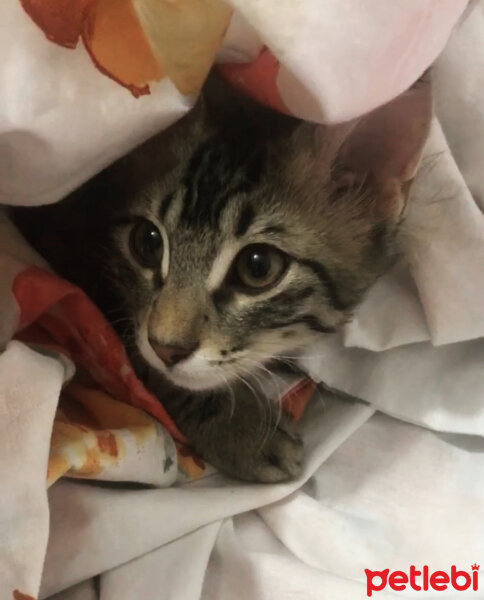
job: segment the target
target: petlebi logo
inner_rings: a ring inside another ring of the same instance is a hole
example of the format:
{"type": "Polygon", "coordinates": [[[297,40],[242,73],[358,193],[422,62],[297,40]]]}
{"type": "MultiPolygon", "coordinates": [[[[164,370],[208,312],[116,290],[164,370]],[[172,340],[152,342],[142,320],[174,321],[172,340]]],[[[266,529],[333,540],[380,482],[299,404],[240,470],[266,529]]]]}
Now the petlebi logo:
{"type": "Polygon", "coordinates": [[[416,591],[445,591],[452,588],[457,591],[465,591],[470,589],[477,592],[479,583],[478,577],[480,565],[476,563],[470,566],[470,571],[460,570],[454,565],[451,566],[450,571],[435,571],[431,572],[428,566],[424,566],[418,569],[412,564],[408,572],[396,571],[390,572],[389,568],[379,571],[374,571],[369,569],[365,569],[367,585],[367,597],[372,597],[373,593],[385,590],[387,587],[396,592],[403,591],[410,589],[416,591]]]}

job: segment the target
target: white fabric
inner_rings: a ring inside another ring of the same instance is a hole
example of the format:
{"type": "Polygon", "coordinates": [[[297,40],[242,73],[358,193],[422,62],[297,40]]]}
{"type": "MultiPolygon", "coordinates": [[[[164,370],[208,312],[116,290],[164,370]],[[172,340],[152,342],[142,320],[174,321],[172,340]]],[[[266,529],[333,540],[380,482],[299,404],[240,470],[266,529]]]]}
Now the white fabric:
{"type": "MultiPolygon", "coordinates": [[[[194,98],[183,97],[168,78],[152,85],[151,94],[137,98],[95,69],[88,53],[81,43],[73,51],[46,42],[44,34],[27,16],[19,0],[4,0],[0,5],[0,203],[32,205],[56,201],[98,171],[158,130],[168,126],[192,106],[194,98]]],[[[394,0],[390,3],[379,0],[326,0],[322,11],[320,0],[258,2],[254,0],[231,0],[230,4],[237,9],[219,54],[219,60],[251,61],[266,43],[281,63],[278,82],[283,101],[295,115],[317,121],[336,122],[357,116],[396,96],[414,82],[439,54],[469,0],[394,0]]]]}
{"type": "Polygon", "coordinates": [[[436,58],[445,44],[449,34],[467,4],[467,0],[442,0],[436,1],[410,0],[393,0],[389,3],[378,0],[325,0],[323,11],[320,0],[307,0],[295,3],[290,0],[263,3],[258,0],[231,0],[231,4],[236,7],[276,56],[283,66],[279,74],[279,87],[283,101],[290,110],[304,118],[326,122],[339,122],[351,119],[373,109],[407,89],[436,58]]]}
{"type": "MultiPolygon", "coordinates": [[[[305,436],[307,448],[305,472],[300,480],[276,486],[244,484],[227,480],[221,476],[215,475],[181,487],[162,490],[114,490],[90,486],[79,489],[79,483],[61,482],[50,489],[49,495],[52,514],[51,531],[45,567],[41,597],[78,582],[87,576],[102,572],[129,561],[201,527],[274,502],[291,494],[333,453],[336,448],[371,416],[373,409],[362,404],[338,403],[328,399],[326,412],[323,417],[321,404],[315,404],[316,415],[306,418],[305,436]]],[[[194,546],[180,570],[197,569],[197,564],[191,558],[198,555],[199,548],[194,546]]],[[[139,586],[148,577],[145,573],[141,572],[139,586]]],[[[134,598],[126,591],[126,598],[134,598]]]]}
{"type": "Polygon", "coordinates": [[[0,598],[11,598],[14,589],[26,590],[37,589],[40,579],[49,529],[49,510],[47,502],[46,478],[52,423],[61,386],[69,374],[60,361],[39,354],[17,342],[12,342],[0,356],[0,516],[0,598]]]}
{"type": "MultiPolygon", "coordinates": [[[[100,576],[101,600],[131,600],[135,598],[182,600],[308,599],[353,600],[366,598],[365,568],[405,570],[412,564],[447,570],[453,563],[466,570],[484,555],[483,523],[484,515],[484,441],[480,438],[442,436],[380,415],[367,420],[372,411],[367,407],[328,400],[325,414],[321,405],[315,405],[305,422],[306,440],[310,448],[304,478],[294,484],[272,487],[229,484],[215,477],[184,488],[150,492],[80,489],[77,484],[65,482],[51,489],[50,501],[55,515],[44,580],[44,592],[53,591],[112,564],[125,563],[100,576]],[[335,452],[333,444],[341,432],[341,443],[335,452]],[[314,475],[302,486],[303,481],[314,471],[314,475]]],[[[423,594],[416,596],[458,598],[451,593],[423,594]]],[[[395,596],[380,592],[375,598],[389,599],[395,596]]],[[[88,599],[91,592],[88,587],[79,600],[88,599]]],[[[54,597],[58,600],[70,600],[68,593],[54,597]]]]}

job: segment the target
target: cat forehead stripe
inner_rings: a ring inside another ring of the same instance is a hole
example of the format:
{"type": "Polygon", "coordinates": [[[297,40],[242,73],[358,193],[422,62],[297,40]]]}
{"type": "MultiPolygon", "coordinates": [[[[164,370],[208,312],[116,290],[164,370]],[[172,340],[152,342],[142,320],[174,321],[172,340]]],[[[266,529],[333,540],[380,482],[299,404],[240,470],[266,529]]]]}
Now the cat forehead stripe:
{"type": "Polygon", "coordinates": [[[172,204],[173,200],[175,196],[175,192],[170,192],[162,201],[159,210],[159,217],[162,222],[165,218],[172,204]]]}
{"type": "Polygon", "coordinates": [[[251,192],[258,185],[262,176],[264,165],[264,160],[260,150],[252,150],[248,147],[230,145],[221,138],[216,137],[200,145],[193,154],[186,169],[183,180],[185,186],[184,205],[180,219],[188,224],[205,225],[212,228],[219,228],[221,216],[232,198],[251,192]]]}
{"type": "Polygon", "coordinates": [[[235,237],[241,237],[246,234],[248,230],[253,223],[255,218],[255,212],[253,208],[250,204],[246,204],[242,209],[238,218],[235,230],[235,237]]]}

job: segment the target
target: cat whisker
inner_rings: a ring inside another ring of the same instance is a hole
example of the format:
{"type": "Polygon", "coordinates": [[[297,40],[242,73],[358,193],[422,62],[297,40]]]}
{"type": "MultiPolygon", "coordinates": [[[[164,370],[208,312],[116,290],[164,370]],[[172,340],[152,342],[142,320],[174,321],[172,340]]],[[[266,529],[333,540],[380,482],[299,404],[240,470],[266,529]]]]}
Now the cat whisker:
{"type": "Polygon", "coordinates": [[[323,358],[333,355],[337,355],[343,352],[347,349],[343,348],[335,351],[330,351],[318,353],[310,354],[280,354],[268,355],[262,352],[252,351],[252,355],[260,356],[261,357],[265,357],[265,360],[273,360],[286,359],[293,360],[323,358]]]}
{"type": "MultiPolygon", "coordinates": [[[[257,361],[251,360],[255,367],[263,372],[267,373],[275,384],[277,399],[279,400],[285,390],[286,384],[283,378],[261,363],[257,361]]],[[[282,416],[282,408],[281,404],[278,400],[276,403],[278,410],[278,417],[277,424],[279,423],[282,416]]],[[[269,360],[271,360],[275,357],[269,357],[269,360]]]]}
{"type": "Polygon", "coordinates": [[[280,396],[281,390],[280,391],[281,378],[275,373],[264,365],[263,363],[247,358],[246,360],[251,362],[254,366],[256,368],[268,374],[276,385],[278,395],[280,396]]]}
{"type": "MultiPolygon", "coordinates": [[[[271,421],[270,415],[271,411],[271,407],[266,397],[260,395],[247,380],[246,378],[236,373],[233,375],[253,391],[254,389],[253,396],[256,401],[261,418],[260,423],[260,438],[261,440],[259,449],[263,448],[271,432],[270,427],[271,421]]],[[[247,370],[248,376],[254,379],[254,374],[247,370]]]]}
{"type": "MultiPolygon", "coordinates": [[[[261,410],[261,427],[262,425],[261,434],[261,441],[259,449],[262,449],[271,435],[277,427],[279,420],[275,423],[274,427],[271,427],[273,421],[271,417],[274,403],[267,396],[263,395],[262,403],[260,396],[256,393],[255,397],[261,410]]],[[[246,369],[239,364],[239,368],[243,369],[247,372],[249,377],[253,378],[263,393],[263,386],[257,376],[254,372],[246,369]]]]}
{"type": "Polygon", "coordinates": [[[234,392],[230,383],[226,376],[221,368],[217,368],[217,374],[220,376],[224,383],[225,387],[227,387],[230,397],[231,405],[231,409],[229,417],[230,422],[231,421],[233,417],[235,410],[235,397],[234,392]]]}

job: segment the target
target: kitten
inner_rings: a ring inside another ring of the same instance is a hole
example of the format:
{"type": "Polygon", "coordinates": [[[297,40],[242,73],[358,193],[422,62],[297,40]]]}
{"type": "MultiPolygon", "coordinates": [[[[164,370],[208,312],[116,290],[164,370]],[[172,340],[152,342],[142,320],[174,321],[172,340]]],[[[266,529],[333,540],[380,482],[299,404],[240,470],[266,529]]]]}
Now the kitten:
{"type": "Polygon", "coordinates": [[[278,410],[262,410],[255,377],[262,366],[274,359],[285,360],[347,322],[369,286],[392,265],[398,251],[398,232],[410,183],[427,136],[431,115],[430,82],[425,78],[396,100],[355,122],[331,128],[310,124],[260,108],[227,92],[214,94],[171,128],[112,165],[60,203],[36,208],[12,210],[13,218],[29,242],[48,260],[57,272],[82,287],[99,306],[121,336],[141,380],[158,396],[179,427],[205,459],[226,473],[242,479],[274,482],[297,476],[301,467],[302,443],[278,410]]]}

